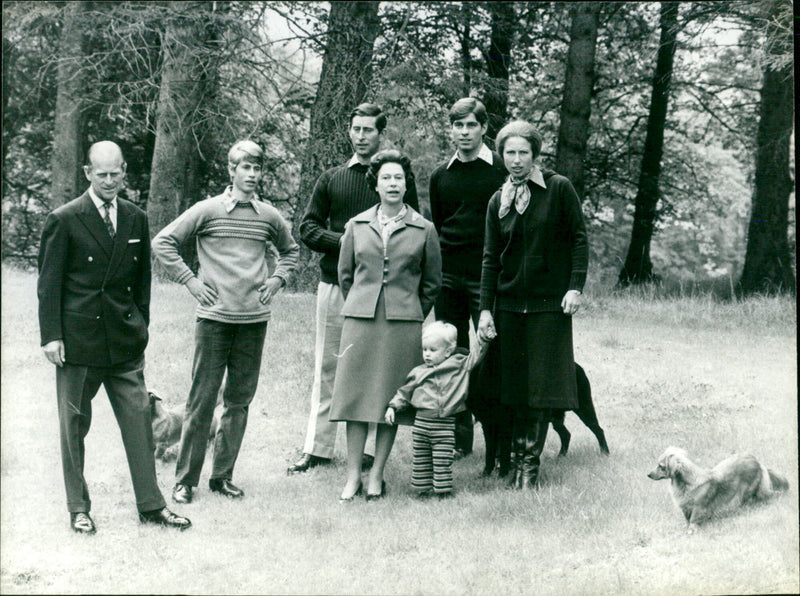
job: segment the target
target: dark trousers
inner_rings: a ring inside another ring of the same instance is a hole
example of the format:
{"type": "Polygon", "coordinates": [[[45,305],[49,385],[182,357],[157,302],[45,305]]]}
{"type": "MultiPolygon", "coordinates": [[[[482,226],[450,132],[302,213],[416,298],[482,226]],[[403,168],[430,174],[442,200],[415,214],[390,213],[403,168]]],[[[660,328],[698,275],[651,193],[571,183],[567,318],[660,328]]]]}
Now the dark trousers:
{"type": "Polygon", "coordinates": [[[186,407],[176,468],[176,483],[193,487],[197,486],[204,461],[217,396],[226,371],[228,375],[223,396],[223,411],[215,440],[211,479],[231,479],[246,427],[249,408],[257,387],[267,323],[232,324],[198,318],[196,328],[192,383],[186,407]]]}
{"type": "MultiPolygon", "coordinates": [[[[450,323],[456,327],[458,333],[457,346],[469,349],[469,327],[471,319],[474,330],[477,329],[480,312],[480,280],[474,280],[463,276],[450,273],[443,273],[441,290],[435,304],[435,313],[436,319],[450,323]]],[[[455,434],[455,448],[465,453],[471,453],[473,445],[474,434],[472,412],[465,411],[456,415],[455,434]]],[[[479,364],[470,375],[470,393],[478,387],[476,380],[479,364]]]]}
{"type": "Polygon", "coordinates": [[[144,357],[112,367],[96,367],[68,364],[56,368],[56,378],[62,465],[66,491],[68,512],[90,512],[91,504],[88,488],[84,476],[85,449],[84,442],[91,424],[92,410],[92,400],[102,384],[105,388],[120,430],[131,476],[138,511],[149,511],[165,507],[165,502],[157,484],[154,456],[154,445],[149,400],[143,377],[144,357]]]}

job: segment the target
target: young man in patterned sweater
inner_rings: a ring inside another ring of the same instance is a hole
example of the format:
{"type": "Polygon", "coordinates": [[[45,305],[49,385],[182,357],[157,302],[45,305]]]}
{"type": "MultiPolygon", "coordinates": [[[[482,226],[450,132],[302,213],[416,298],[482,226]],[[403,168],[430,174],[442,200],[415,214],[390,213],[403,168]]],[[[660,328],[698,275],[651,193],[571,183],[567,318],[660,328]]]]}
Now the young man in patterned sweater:
{"type": "Polygon", "coordinates": [[[198,302],[192,384],[186,407],[176,468],[176,483],[172,497],[178,503],[191,503],[203,464],[216,400],[226,369],[228,376],[223,396],[224,407],[215,440],[213,465],[209,482],[210,490],[231,498],[241,498],[245,493],[230,481],[245,431],[249,406],[256,390],[271,301],[296,266],[299,248],[291,236],[290,227],[274,207],[258,199],[256,189],[262,175],[263,151],[255,142],[246,140],[235,143],[227,155],[232,183],[223,194],[196,203],[160,232],[152,241],[153,251],[171,277],[184,285],[198,302]],[[195,236],[200,269],[196,277],[179,253],[180,244],[195,236]],[[274,272],[269,274],[266,246],[272,243],[280,254],[274,272]]]}

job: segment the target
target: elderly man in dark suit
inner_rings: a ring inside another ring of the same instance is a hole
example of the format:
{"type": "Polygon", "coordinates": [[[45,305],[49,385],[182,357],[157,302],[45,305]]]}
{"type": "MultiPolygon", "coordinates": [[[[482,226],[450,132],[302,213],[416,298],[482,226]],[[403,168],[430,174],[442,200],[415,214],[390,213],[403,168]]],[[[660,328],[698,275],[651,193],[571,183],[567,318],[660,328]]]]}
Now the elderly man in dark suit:
{"type": "Polygon", "coordinates": [[[91,146],[84,172],[91,185],[83,195],[52,212],[46,219],[40,244],[38,289],[41,342],[46,358],[55,365],[62,462],[71,527],[80,534],[93,534],[97,529],[89,514],[91,503],[84,475],[84,441],[91,423],[91,403],[101,384],[105,387],[121,431],[141,522],[184,529],[191,525],[190,521],[169,511],[157,484],[149,403],[143,375],[145,345],[148,341],[148,330],[151,275],[149,231],[145,213],[133,204],[116,196],[123,185],[126,166],[120,148],[114,142],[102,141],[91,146]]]}

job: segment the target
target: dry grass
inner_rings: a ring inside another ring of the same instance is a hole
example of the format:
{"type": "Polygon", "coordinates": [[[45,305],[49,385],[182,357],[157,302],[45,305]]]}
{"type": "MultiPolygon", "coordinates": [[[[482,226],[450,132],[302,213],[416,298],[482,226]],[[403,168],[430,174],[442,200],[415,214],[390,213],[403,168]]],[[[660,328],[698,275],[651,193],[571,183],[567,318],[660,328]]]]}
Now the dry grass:
{"type": "MultiPolygon", "coordinates": [[[[547,441],[540,491],[523,493],[505,490],[500,480],[478,478],[484,448],[478,429],[475,454],[455,464],[456,498],[448,502],[419,502],[410,494],[410,433],[402,429],[386,473],[391,495],[382,502],[341,505],[336,501],[344,477],[342,435],[337,466],[289,478],[284,467],[297,456],[305,432],[313,354],[313,295],[280,295],[268,333],[261,380],[234,480],[248,492],[243,502],[228,502],[206,491],[207,467],[195,503],[175,509],[192,518],[195,527],[183,534],[138,525],[119,434],[105,394],[96,396],[93,427],[87,441],[87,471],[98,535],[81,537],[69,532],[59,461],[53,370],[39,353],[34,275],[3,268],[1,513],[0,588],[1,593],[396,594],[615,594],[794,593],[800,591],[798,562],[796,312],[793,301],[766,299],[727,304],[702,296],[593,295],[575,325],[577,359],[591,377],[598,415],[608,437],[613,456],[602,457],[592,434],[570,413],[566,421],[574,436],[568,457],[558,459],[555,434],[547,441]],[[734,451],[749,451],[790,479],[789,495],[705,526],[699,534],[687,537],[682,516],[673,508],[666,483],[654,483],[645,476],[664,446],[681,444],[702,465],[711,465],[734,451]]],[[[173,406],[186,399],[193,346],[193,304],[183,288],[158,283],[154,288],[151,344],[147,353],[147,384],[173,406]]],[[[173,484],[174,465],[158,464],[159,479],[166,495],[173,484]]]]}

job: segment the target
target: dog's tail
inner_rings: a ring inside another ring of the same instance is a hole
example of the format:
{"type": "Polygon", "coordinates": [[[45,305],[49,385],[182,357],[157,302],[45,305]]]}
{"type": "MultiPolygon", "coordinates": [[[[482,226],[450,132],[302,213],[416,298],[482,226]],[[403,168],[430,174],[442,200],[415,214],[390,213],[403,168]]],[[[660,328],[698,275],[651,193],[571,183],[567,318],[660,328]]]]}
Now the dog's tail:
{"type": "Polygon", "coordinates": [[[772,490],[776,492],[783,492],[788,491],[789,487],[788,479],[777,473],[772,470],[767,470],[770,482],[772,486],[772,490]]]}

